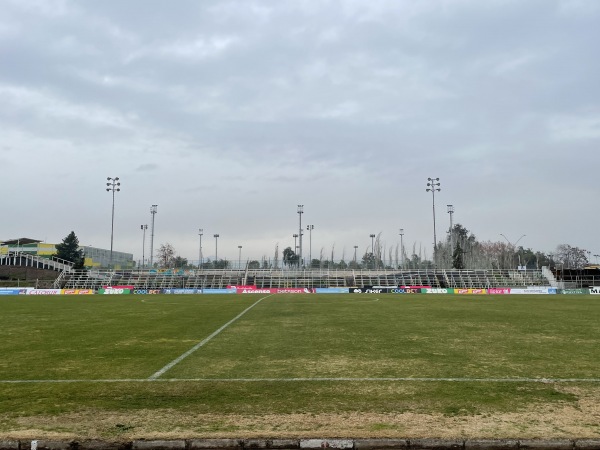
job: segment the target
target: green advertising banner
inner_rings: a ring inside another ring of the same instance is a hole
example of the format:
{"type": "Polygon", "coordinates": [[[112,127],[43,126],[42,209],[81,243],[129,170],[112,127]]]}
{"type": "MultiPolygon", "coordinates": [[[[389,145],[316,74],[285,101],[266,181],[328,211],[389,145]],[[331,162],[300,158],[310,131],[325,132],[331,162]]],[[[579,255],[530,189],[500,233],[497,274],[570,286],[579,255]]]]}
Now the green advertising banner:
{"type": "Polygon", "coordinates": [[[588,289],[563,289],[558,291],[559,294],[568,294],[575,295],[590,294],[590,290],[588,289]]]}
{"type": "Polygon", "coordinates": [[[452,294],[454,293],[454,289],[450,288],[421,288],[421,293],[438,294],[452,294]]]}

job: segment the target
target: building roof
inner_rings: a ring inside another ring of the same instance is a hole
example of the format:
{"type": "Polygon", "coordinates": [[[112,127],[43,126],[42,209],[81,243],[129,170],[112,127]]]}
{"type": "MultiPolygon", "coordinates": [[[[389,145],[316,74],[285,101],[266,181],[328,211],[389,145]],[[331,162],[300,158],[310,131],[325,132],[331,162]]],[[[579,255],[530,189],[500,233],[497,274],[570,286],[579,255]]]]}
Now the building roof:
{"type": "Polygon", "coordinates": [[[18,239],[12,239],[4,241],[0,241],[0,245],[22,245],[34,243],[39,243],[43,241],[29,238],[20,238],[18,239]]]}

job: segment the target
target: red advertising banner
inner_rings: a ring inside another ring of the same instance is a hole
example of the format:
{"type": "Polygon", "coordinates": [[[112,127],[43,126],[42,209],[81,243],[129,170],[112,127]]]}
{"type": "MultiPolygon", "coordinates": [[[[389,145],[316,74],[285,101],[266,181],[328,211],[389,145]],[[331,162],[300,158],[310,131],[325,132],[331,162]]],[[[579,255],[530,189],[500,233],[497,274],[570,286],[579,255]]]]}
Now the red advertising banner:
{"type": "Polygon", "coordinates": [[[488,288],[488,294],[500,294],[507,295],[511,293],[511,289],[509,288],[488,288]]]}
{"type": "Polygon", "coordinates": [[[256,285],[229,285],[228,284],[227,289],[248,289],[252,290],[253,289],[257,289],[256,285]]]}
{"type": "Polygon", "coordinates": [[[89,295],[94,294],[94,290],[90,289],[64,289],[63,292],[64,295],[89,295]]]}
{"type": "Polygon", "coordinates": [[[241,294],[311,294],[315,292],[315,288],[258,288],[254,287],[250,288],[237,286],[236,293],[241,294]]]}

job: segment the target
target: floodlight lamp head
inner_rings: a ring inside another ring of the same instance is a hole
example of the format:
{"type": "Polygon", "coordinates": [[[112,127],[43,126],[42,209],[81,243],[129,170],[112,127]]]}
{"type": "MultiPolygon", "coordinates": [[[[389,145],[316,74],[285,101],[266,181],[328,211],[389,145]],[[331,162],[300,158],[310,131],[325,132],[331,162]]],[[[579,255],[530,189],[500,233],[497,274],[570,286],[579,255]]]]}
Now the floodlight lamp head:
{"type": "Polygon", "coordinates": [[[107,177],[107,180],[111,180],[111,177],[107,177]]]}
{"type": "Polygon", "coordinates": [[[117,188],[116,191],[119,192],[120,190],[120,188],[117,188]]]}
{"type": "Polygon", "coordinates": [[[110,189],[108,188],[106,188],[106,191],[110,191],[110,189]]]}

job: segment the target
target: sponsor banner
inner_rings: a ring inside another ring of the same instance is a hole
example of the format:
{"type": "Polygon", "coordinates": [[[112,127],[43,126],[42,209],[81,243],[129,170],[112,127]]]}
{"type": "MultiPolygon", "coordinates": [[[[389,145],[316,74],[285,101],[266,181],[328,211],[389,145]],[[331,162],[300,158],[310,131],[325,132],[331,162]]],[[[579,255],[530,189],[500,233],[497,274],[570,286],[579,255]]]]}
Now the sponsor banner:
{"type": "Polygon", "coordinates": [[[360,293],[369,294],[410,294],[421,293],[421,288],[409,287],[384,287],[386,288],[378,287],[364,287],[360,288],[356,287],[354,288],[349,288],[349,293],[354,294],[362,294],[360,293]]]}
{"type": "Polygon", "coordinates": [[[250,289],[237,289],[233,292],[235,292],[239,294],[273,294],[277,293],[278,288],[254,288],[250,289]]]}
{"type": "Polygon", "coordinates": [[[0,288],[0,295],[24,295],[26,294],[28,289],[34,289],[32,288],[0,288]]]}
{"type": "Polygon", "coordinates": [[[58,295],[62,294],[62,290],[60,289],[28,289],[27,291],[27,295],[58,295]]]}
{"type": "Polygon", "coordinates": [[[257,289],[256,285],[229,285],[228,284],[227,289],[257,289]]]}
{"type": "Polygon", "coordinates": [[[579,295],[583,295],[590,294],[590,289],[559,289],[558,292],[560,294],[579,295]]]}
{"type": "Polygon", "coordinates": [[[538,288],[531,287],[526,288],[511,288],[511,294],[532,294],[534,295],[537,294],[539,295],[556,294],[558,289],[550,287],[536,287],[538,288]]]}
{"type": "Polygon", "coordinates": [[[315,293],[320,294],[338,294],[347,293],[349,292],[349,288],[340,288],[334,287],[336,288],[315,288],[315,293]]]}
{"type": "Polygon", "coordinates": [[[349,293],[356,294],[376,294],[387,293],[387,288],[383,288],[365,287],[357,287],[355,288],[349,288],[349,293]]]}
{"type": "Polygon", "coordinates": [[[488,290],[488,294],[499,295],[507,295],[511,293],[511,288],[489,288],[488,290]]]}
{"type": "Polygon", "coordinates": [[[398,288],[392,288],[387,291],[387,293],[394,294],[418,294],[422,292],[422,288],[408,287],[400,287],[398,288]]]}
{"type": "Polygon", "coordinates": [[[314,293],[314,289],[312,288],[276,288],[276,293],[279,294],[309,294],[314,293]]]}
{"type": "Polygon", "coordinates": [[[129,290],[131,294],[142,295],[157,295],[162,293],[162,289],[132,289],[134,290],[129,290]]]}
{"type": "Polygon", "coordinates": [[[131,290],[135,289],[135,286],[131,285],[116,285],[112,286],[102,286],[103,289],[127,289],[131,290]]]}
{"type": "Polygon", "coordinates": [[[600,295],[600,287],[595,286],[589,289],[589,294],[598,295],[600,295]]]}
{"type": "Polygon", "coordinates": [[[64,289],[63,292],[64,295],[89,295],[94,294],[94,290],[92,289],[64,289]]]}
{"type": "Polygon", "coordinates": [[[185,294],[200,294],[202,293],[202,289],[164,289],[162,292],[165,294],[174,294],[178,295],[185,294]]]}
{"type": "Polygon", "coordinates": [[[107,295],[114,295],[131,294],[132,289],[118,288],[110,287],[106,287],[108,288],[103,288],[98,290],[98,294],[107,295]]]}
{"type": "Polygon", "coordinates": [[[466,288],[463,289],[459,288],[455,288],[454,291],[455,294],[463,294],[478,295],[485,294],[487,293],[487,289],[466,288]]]}
{"type": "Polygon", "coordinates": [[[203,294],[234,294],[236,293],[236,289],[202,289],[201,292],[203,294]]]}
{"type": "Polygon", "coordinates": [[[421,288],[421,293],[436,294],[450,294],[454,293],[454,289],[448,288],[423,288],[422,290],[421,288]]]}

